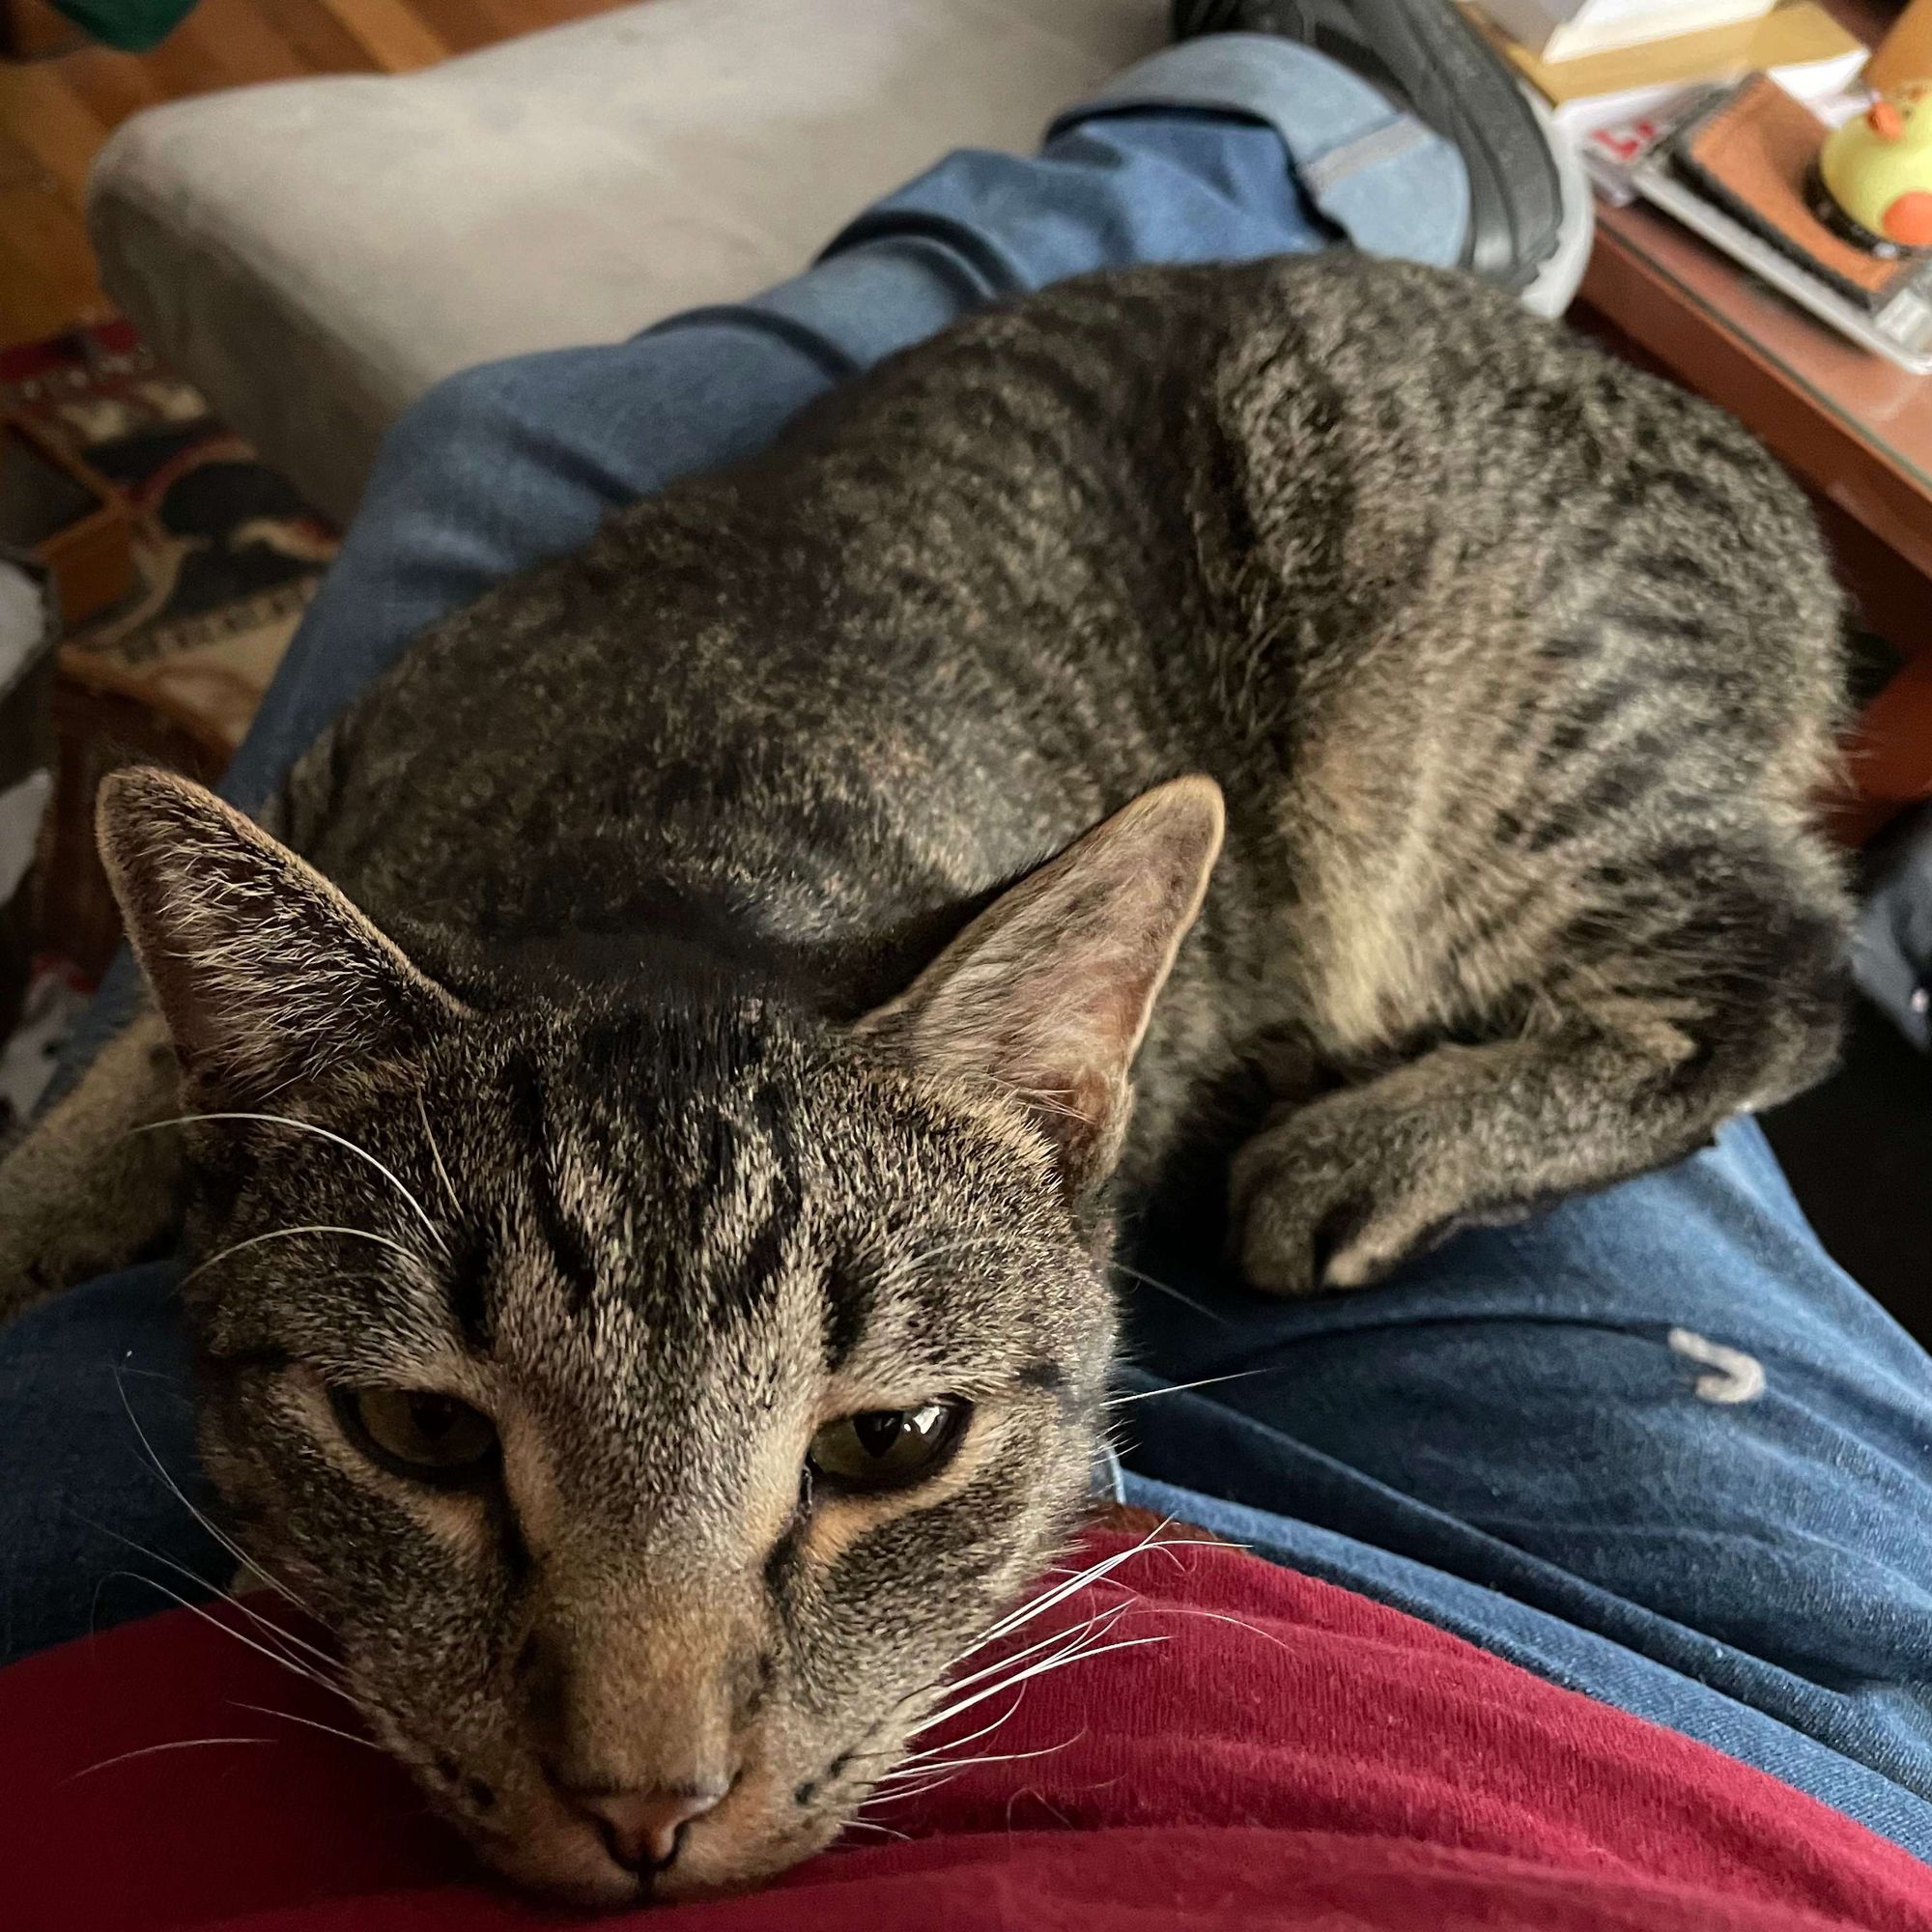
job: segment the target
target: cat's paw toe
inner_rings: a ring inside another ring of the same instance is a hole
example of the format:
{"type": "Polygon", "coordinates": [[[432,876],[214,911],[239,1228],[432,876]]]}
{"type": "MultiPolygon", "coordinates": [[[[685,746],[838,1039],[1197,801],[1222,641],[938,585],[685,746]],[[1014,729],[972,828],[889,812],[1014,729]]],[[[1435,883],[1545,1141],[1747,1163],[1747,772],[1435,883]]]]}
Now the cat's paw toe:
{"type": "Polygon", "coordinates": [[[1372,1214],[1371,1204],[1344,1167],[1295,1129],[1292,1121],[1258,1134],[1236,1157],[1230,1177],[1234,1256],[1249,1284],[1264,1292],[1288,1296],[1307,1295],[1331,1286],[1353,1285],[1332,1273],[1339,1262],[1346,1275],[1360,1230],[1372,1214]]]}
{"type": "Polygon", "coordinates": [[[1392,1245],[1378,1235],[1369,1205],[1348,1200],[1313,1223],[1308,1213],[1279,1195],[1258,1196],[1239,1233],[1237,1258],[1243,1276],[1254,1287],[1267,1293],[1295,1296],[1365,1287],[1380,1279],[1402,1258],[1402,1244],[1392,1245]]]}
{"type": "Polygon", "coordinates": [[[1389,1272],[1423,1237],[1425,1217],[1407,1210],[1401,1174],[1391,1171],[1376,1135],[1355,1134],[1339,1109],[1325,1117],[1320,1107],[1281,1118],[1242,1148],[1231,1167],[1230,1183],[1234,1257],[1249,1284],[1264,1293],[1292,1296],[1369,1286],[1389,1272]]]}

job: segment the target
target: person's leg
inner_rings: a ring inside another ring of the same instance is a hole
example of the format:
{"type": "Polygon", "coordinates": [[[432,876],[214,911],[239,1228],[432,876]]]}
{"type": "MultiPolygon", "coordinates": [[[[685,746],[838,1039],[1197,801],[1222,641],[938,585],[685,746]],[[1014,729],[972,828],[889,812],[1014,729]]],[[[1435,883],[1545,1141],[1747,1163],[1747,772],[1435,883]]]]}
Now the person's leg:
{"type": "Polygon", "coordinates": [[[103,1278],[35,1309],[0,1334],[0,1661],[167,1606],[173,1595],[198,1599],[228,1586],[238,1564],[192,1513],[208,1501],[194,1460],[186,1352],[170,1265],[149,1264],[103,1278]]]}
{"type": "Polygon", "coordinates": [[[1399,1603],[1560,1679],[1757,1763],[1932,1856],[1932,1362],[1820,1249],[1754,1122],[1739,1122],[1696,1158],[1506,1229],[1469,1232],[1361,1294],[1283,1303],[1148,1265],[1202,1304],[1198,1311],[1144,1287],[1134,1305],[1135,1392],[1220,1377],[1236,1378],[1130,1406],[1129,1499],[1215,1520],[1283,1558],[1399,1603]],[[1234,1515],[1173,1494],[1206,1489],[1234,1515]]]}
{"type": "MultiPolygon", "coordinates": [[[[677,478],[754,452],[799,409],[834,384],[981,303],[1084,271],[1146,261],[1233,259],[1317,249],[1343,236],[1377,251],[1454,261],[1466,199],[1458,156],[1346,71],[1289,43],[1261,39],[1173,50],[1122,78],[1092,111],[1068,114],[1034,159],[973,152],[952,156],[855,221],[803,277],[746,302],[675,318],[626,343],[526,357],[468,372],[440,384],[400,421],[386,442],[358,515],[223,783],[227,797],[257,808],[306,744],[425,627],[506,575],[582,542],[609,511],[677,478]],[[1312,198],[1296,169],[1319,169],[1312,198]]],[[[120,1406],[119,1385],[151,1392],[165,1413],[148,1431],[161,1466],[190,1498],[207,1503],[185,1424],[181,1337],[163,1276],[143,1269],[92,1284],[0,1329],[0,1497],[14,1499],[0,1546],[0,1660],[136,1609],[143,1599],[97,1586],[128,1556],[94,1520],[213,1581],[223,1576],[185,1504],[144,1471],[145,1450],[120,1406]]],[[[134,980],[125,960],[95,1009],[93,1043],[128,1009],[134,980]]]]}
{"type": "Polygon", "coordinates": [[[1454,150],[1395,113],[1365,84],[1293,43],[1243,36],[1237,63],[1226,38],[1165,52],[1118,79],[1095,107],[1063,117],[1037,156],[957,152],[857,218],[804,275],[745,302],[680,315],[625,343],[535,355],[467,371],[439,385],[391,431],[341,555],[323,585],[222,787],[237,804],[257,805],[322,725],[429,624],[508,574],[582,544],[610,510],[675,480],[751,455],[814,396],[980,306],[1088,271],[1141,263],[1233,260],[1315,251],[1344,238],[1376,252],[1444,263],[1455,259],[1467,202],[1454,150]],[[1329,167],[1314,196],[1285,154],[1285,128],[1310,161],[1362,148],[1358,164],[1329,167]],[[1400,147],[1371,145],[1391,128],[1406,137],[1400,147]]]}

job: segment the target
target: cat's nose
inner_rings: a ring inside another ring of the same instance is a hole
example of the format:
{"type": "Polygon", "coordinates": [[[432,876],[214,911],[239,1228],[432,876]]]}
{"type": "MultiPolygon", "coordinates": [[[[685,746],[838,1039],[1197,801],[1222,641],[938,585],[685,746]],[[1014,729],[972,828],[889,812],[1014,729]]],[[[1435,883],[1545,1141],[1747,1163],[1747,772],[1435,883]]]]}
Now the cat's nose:
{"type": "Polygon", "coordinates": [[[715,1807],[729,1788],[723,1780],[714,1783],[689,1784],[609,1793],[565,1789],[571,1804],[597,1823],[611,1857],[626,1868],[641,1872],[664,1868],[675,1859],[684,1826],[715,1807]]]}

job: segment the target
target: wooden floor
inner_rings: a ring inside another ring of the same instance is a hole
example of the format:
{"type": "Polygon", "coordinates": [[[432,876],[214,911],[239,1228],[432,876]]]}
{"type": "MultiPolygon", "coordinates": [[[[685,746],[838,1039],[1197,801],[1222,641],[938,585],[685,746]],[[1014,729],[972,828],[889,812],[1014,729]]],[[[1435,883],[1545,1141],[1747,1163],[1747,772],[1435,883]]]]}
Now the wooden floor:
{"type": "MultiPolygon", "coordinates": [[[[607,10],[622,0],[203,0],[160,47],[141,56],[91,46],[39,61],[0,61],[0,349],[42,339],[107,312],[84,230],[83,200],[86,174],[97,150],[123,120],[148,105],[229,86],[326,72],[401,72],[529,31],[607,10]]],[[[61,31],[26,0],[44,31],[61,31]]]]}

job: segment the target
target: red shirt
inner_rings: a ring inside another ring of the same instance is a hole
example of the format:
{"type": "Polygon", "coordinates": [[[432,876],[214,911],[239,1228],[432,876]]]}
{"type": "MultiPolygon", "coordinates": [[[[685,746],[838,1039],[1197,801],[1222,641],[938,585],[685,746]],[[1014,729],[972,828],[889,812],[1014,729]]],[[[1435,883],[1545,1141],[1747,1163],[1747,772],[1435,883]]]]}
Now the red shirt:
{"type": "MultiPolygon", "coordinates": [[[[1236,1927],[1462,1928],[1533,1926],[1550,1932],[1816,1932],[1825,1925],[1932,1932],[1932,1869],[1841,1815],[1713,1749],[1556,1687],[1418,1620],[1219,1545],[1141,1553],[1115,1574],[1137,1597],[1111,1637],[1160,1636],[1035,1679],[1010,1720],[965,1751],[996,1757],[908,1802],[867,1814],[913,1835],[904,1843],[859,1834],[755,1894],[619,1917],[651,1932],[1127,1931],[1236,1927]]],[[[582,1915],[515,1899],[481,1876],[385,1758],[251,1706],[348,1725],[347,1709],[184,1611],[73,1644],[0,1672],[0,1925],[12,1932],[461,1932],[587,1923],[582,1915]]],[[[1102,1585],[1057,1614],[1068,1625],[1128,1593],[1102,1585]]],[[[1090,1558],[1137,1539],[1111,1527],[1092,1534],[1090,1558]]],[[[956,1721],[963,1734],[1000,1715],[1000,1699],[956,1721]]]]}

